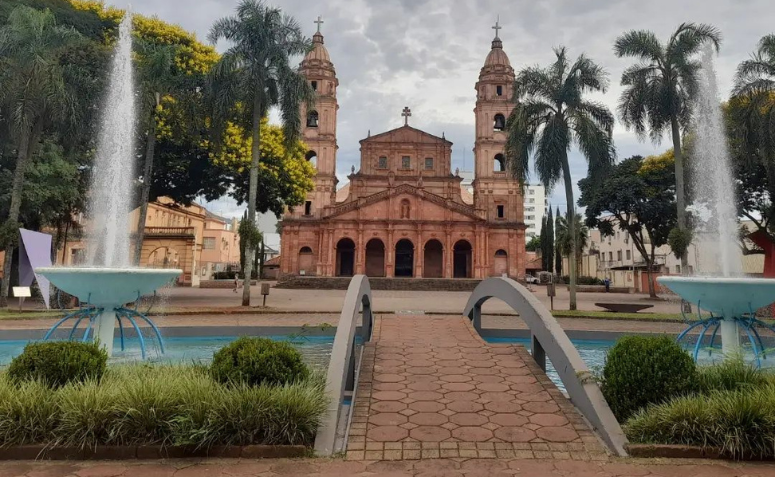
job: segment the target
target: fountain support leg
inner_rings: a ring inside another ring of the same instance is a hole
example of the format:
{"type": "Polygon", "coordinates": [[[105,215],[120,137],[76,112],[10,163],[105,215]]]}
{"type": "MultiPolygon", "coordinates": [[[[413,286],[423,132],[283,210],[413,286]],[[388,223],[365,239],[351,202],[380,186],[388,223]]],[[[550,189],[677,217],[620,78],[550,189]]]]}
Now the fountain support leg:
{"type": "Polygon", "coordinates": [[[98,338],[102,346],[106,351],[109,357],[112,356],[113,348],[114,334],[116,319],[116,312],[111,308],[105,308],[95,320],[96,328],[94,332],[95,338],[98,338]]]}
{"type": "Polygon", "coordinates": [[[740,335],[737,320],[731,319],[722,319],[721,324],[722,352],[725,356],[738,354],[740,350],[740,335]]]}

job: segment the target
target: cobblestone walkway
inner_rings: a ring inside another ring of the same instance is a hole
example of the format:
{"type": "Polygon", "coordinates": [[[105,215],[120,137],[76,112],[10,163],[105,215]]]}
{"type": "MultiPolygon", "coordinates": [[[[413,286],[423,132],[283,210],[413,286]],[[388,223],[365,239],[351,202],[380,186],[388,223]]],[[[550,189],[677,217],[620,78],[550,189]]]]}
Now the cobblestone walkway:
{"type": "Polygon", "coordinates": [[[523,346],[486,344],[464,318],[439,318],[399,315],[378,318],[375,324],[374,338],[365,351],[346,456],[348,460],[400,460],[428,458],[517,458],[521,459],[606,460],[608,455],[574,407],[540,369],[523,346]]]}

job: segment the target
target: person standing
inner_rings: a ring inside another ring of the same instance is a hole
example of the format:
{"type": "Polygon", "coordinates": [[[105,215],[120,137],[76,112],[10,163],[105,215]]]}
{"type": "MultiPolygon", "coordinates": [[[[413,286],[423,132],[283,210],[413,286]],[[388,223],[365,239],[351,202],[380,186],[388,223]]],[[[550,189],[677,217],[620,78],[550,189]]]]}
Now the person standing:
{"type": "Polygon", "coordinates": [[[610,281],[609,277],[607,277],[604,279],[605,291],[607,293],[611,292],[610,291],[610,281]]]}

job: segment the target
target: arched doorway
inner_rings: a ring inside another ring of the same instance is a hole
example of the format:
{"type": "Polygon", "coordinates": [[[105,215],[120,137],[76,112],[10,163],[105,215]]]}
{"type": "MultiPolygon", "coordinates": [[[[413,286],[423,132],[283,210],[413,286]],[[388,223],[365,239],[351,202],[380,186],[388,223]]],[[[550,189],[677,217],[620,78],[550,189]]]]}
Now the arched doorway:
{"type": "Polygon", "coordinates": [[[336,251],[336,275],[339,276],[349,277],[354,275],[355,244],[350,238],[342,238],[337,242],[336,251]]]}
{"type": "Polygon", "coordinates": [[[307,161],[309,161],[312,165],[314,167],[317,169],[317,153],[313,150],[311,150],[306,153],[305,157],[307,161]]]}
{"type": "Polygon", "coordinates": [[[429,278],[439,278],[443,277],[443,247],[440,241],[432,239],[425,243],[424,252],[424,257],[423,276],[429,278]]]}
{"type": "Polygon", "coordinates": [[[472,248],[470,243],[465,240],[460,240],[454,244],[453,269],[453,274],[454,278],[472,278],[472,248]]]}
{"type": "Polygon", "coordinates": [[[414,245],[409,239],[402,239],[397,242],[395,249],[395,277],[414,277],[414,245]]]}
{"type": "Polygon", "coordinates": [[[385,249],[384,244],[379,238],[373,238],[366,244],[365,255],[365,274],[370,277],[385,277],[385,249]]]}
{"type": "Polygon", "coordinates": [[[314,258],[313,253],[311,248],[307,246],[301,248],[299,252],[298,263],[298,271],[300,275],[311,275],[313,271],[314,263],[314,258]]]}
{"type": "Polygon", "coordinates": [[[508,275],[508,257],[507,252],[501,249],[495,252],[494,260],[493,265],[493,275],[496,276],[508,275]]]}

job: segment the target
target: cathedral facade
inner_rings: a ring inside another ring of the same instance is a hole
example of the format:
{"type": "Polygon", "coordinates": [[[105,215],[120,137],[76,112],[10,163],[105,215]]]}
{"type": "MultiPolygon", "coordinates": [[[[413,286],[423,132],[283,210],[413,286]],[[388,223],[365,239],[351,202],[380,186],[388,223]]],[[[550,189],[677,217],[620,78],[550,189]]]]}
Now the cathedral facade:
{"type": "Polygon", "coordinates": [[[338,107],[336,92],[339,83],[320,31],[313,36],[313,48],[301,62],[301,70],[318,94],[314,108],[303,111],[303,140],[310,149],[306,157],[316,165],[315,189],[308,194],[305,205],[288,212],[283,218],[280,272],[282,276],[297,275],[333,277],[365,274],[372,277],[458,278],[481,278],[505,275],[521,279],[525,274],[525,224],[523,220],[523,200],[519,184],[507,174],[503,151],[506,140],[505,123],[514,105],[511,101],[514,72],[497,33],[476,84],[477,99],[474,111],[476,132],[473,195],[461,186],[461,176],[451,169],[452,142],[409,126],[410,109],[404,108],[404,126],[360,140],[361,165],[348,176],[350,182],[337,190],[336,165],[337,142],[336,131],[338,107]]]}

